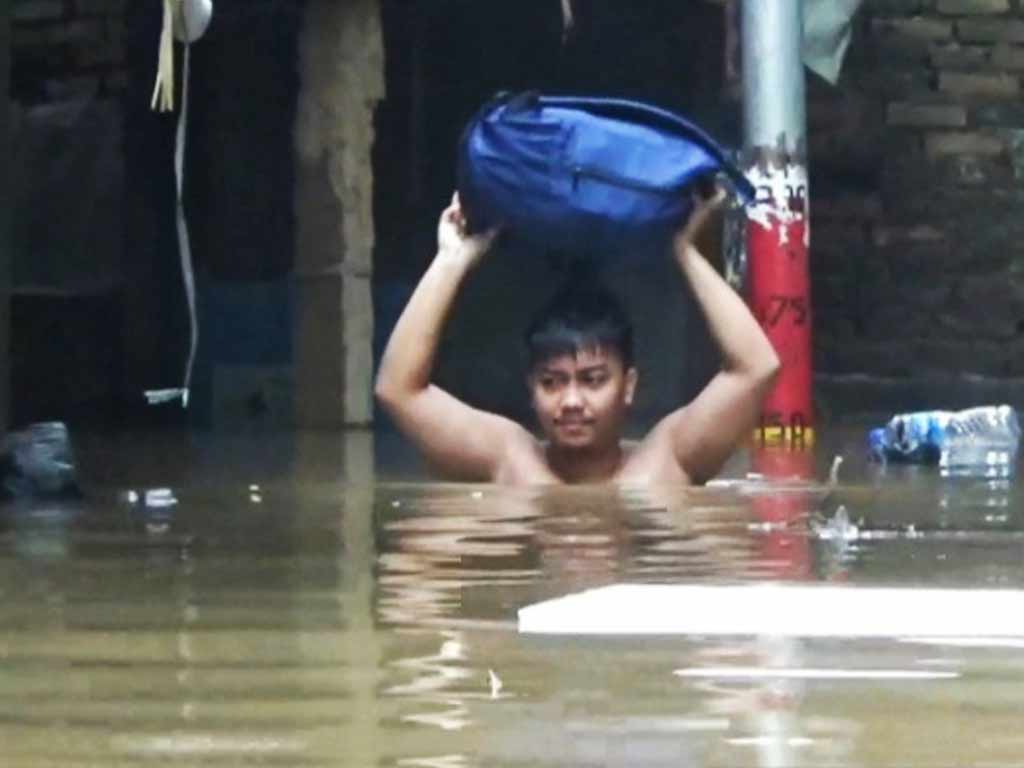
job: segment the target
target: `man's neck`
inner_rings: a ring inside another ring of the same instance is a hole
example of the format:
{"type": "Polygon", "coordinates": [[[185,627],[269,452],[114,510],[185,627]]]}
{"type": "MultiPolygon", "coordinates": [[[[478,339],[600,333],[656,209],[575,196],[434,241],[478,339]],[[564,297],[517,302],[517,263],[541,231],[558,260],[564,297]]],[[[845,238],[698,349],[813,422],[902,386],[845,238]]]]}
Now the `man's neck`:
{"type": "Polygon", "coordinates": [[[547,445],[547,457],[548,465],[558,478],[564,482],[572,484],[605,482],[613,478],[622,466],[624,454],[620,443],[598,449],[585,449],[579,450],[561,449],[551,444],[547,445]]]}

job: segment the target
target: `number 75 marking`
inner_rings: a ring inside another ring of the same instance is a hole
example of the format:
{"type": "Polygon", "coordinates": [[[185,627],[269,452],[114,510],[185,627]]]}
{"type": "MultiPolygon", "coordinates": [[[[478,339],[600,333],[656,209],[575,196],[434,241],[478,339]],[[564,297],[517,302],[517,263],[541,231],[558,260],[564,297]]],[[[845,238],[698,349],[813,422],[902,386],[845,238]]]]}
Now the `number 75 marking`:
{"type": "Polygon", "coordinates": [[[793,325],[803,325],[807,323],[808,311],[806,298],[802,296],[789,296],[777,294],[769,296],[767,304],[761,307],[760,313],[762,323],[768,327],[775,327],[787,316],[791,317],[793,325]]]}

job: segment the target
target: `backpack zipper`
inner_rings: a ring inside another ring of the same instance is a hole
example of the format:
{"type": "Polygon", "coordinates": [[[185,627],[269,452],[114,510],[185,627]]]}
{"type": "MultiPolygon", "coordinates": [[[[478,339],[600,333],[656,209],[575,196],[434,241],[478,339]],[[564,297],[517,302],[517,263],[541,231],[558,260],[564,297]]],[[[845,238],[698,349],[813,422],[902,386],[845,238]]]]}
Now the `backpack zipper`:
{"type": "Polygon", "coordinates": [[[591,178],[612,185],[636,191],[675,196],[676,192],[654,184],[650,184],[634,179],[625,178],[616,174],[600,169],[578,165],[572,167],[573,191],[577,189],[580,178],[591,178]]]}

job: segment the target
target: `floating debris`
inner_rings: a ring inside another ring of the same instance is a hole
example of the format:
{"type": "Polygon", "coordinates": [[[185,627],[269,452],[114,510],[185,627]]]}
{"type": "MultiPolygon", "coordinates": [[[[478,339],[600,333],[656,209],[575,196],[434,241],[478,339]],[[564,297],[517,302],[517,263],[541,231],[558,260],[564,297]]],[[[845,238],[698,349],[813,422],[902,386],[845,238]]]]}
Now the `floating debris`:
{"type": "Polygon", "coordinates": [[[860,538],[860,528],[851,521],[845,506],[840,505],[833,516],[822,523],[813,523],[814,533],[819,539],[833,541],[854,541],[860,538]]]}
{"type": "Polygon", "coordinates": [[[492,700],[493,699],[497,699],[504,684],[492,669],[488,669],[488,675],[492,700]]]}
{"type": "Polygon", "coordinates": [[[841,455],[836,455],[833,460],[830,470],[828,480],[828,486],[834,486],[838,484],[838,475],[839,469],[845,458],[841,455]]]}

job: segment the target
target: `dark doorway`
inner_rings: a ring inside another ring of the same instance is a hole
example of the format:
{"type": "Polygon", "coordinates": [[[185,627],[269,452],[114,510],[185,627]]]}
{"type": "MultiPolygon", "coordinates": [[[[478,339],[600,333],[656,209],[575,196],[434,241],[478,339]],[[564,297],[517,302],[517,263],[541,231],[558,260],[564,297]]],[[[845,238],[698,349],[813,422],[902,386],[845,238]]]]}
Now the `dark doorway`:
{"type": "MultiPolygon", "coordinates": [[[[738,137],[737,107],[723,97],[724,21],[720,4],[658,0],[638,4],[599,0],[574,3],[574,26],[564,41],[562,7],[559,0],[523,3],[482,3],[469,0],[383,0],[383,16],[386,56],[387,100],[379,107],[374,157],[376,242],[374,268],[378,355],[407,297],[434,254],[437,216],[454,188],[455,146],[465,122],[488,97],[501,90],[605,95],[643,100],[686,114],[728,145],[738,137]]],[[[477,405],[525,418],[527,402],[515,361],[519,333],[530,313],[559,280],[536,254],[498,254],[480,269],[459,299],[438,366],[438,379],[477,405]]],[[[660,264],[608,278],[629,295],[640,342],[642,384],[637,416],[642,420],[693,395],[717,364],[696,321],[691,323],[681,285],[663,259],[660,264]],[[689,328],[686,353],[668,340],[682,338],[681,324],[689,328]]]]}

